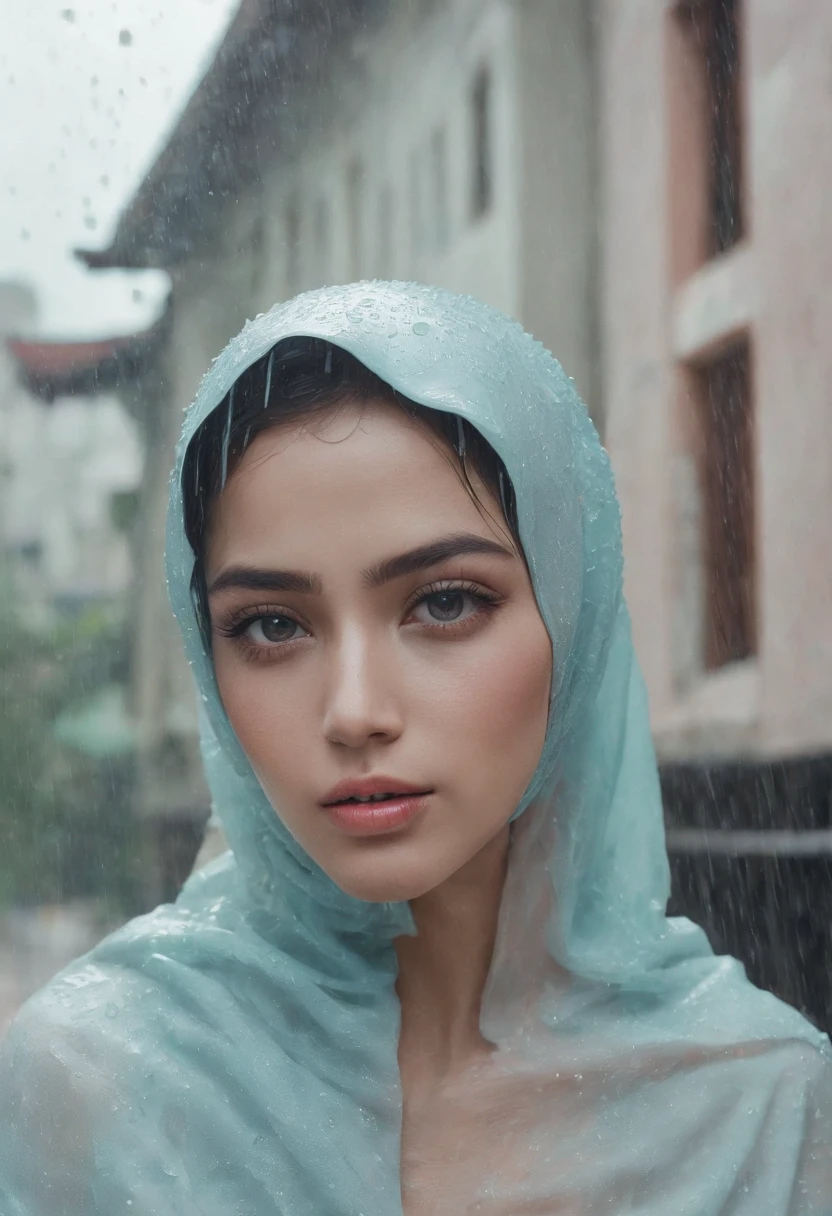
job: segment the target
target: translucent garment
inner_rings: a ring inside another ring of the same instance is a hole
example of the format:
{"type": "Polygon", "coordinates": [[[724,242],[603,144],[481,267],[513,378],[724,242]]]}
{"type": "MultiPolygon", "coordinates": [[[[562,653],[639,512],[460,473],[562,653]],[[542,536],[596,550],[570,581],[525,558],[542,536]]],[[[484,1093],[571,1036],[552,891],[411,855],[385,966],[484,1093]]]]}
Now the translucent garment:
{"type": "Polygon", "coordinates": [[[538,769],[513,819],[509,866],[480,1026],[496,1050],[479,1068],[451,1083],[406,1168],[405,1211],[494,1216],[592,1216],[636,1212],[643,1216],[828,1216],[832,1211],[832,1054],[828,1040],[792,1009],[749,984],[738,962],[714,956],[700,929],[665,916],[668,876],[659,788],[646,701],[623,601],[619,511],[609,462],[573,385],[550,354],[506,317],[472,300],[418,285],[365,283],[304,294],[249,323],[209,370],[186,419],[171,484],[167,560],[170,592],[200,696],[204,766],[232,850],[189,881],[176,903],[133,921],[64,972],[23,1008],[4,1043],[0,1065],[0,1213],[4,1216],[267,1216],[394,1216],[402,1211],[402,1100],[397,1058],[399,1024],[394,937],[414,930],[408,905],[366,903],[343,894],[295,843],[262,792],[224,714],[189,592],[193,558],[183,532],[181,469],[187,443],[244,370],[289,335],[316,336],[343,347],[409,399],[469,419],[501,455],[516,490],[519,529],[554,655],[550,724],[538,769]]]}

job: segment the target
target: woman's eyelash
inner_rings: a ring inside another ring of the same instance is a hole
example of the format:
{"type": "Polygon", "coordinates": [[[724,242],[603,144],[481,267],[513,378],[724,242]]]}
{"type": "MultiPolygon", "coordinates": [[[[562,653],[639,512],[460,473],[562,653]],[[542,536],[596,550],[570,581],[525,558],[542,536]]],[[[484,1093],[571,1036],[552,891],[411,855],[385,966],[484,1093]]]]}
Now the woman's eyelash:
{"type": "Polygon", "coordinates": [[[286,610],[270,605],[263,605],[253,608],[247,608],[232,614],[224,620],[215,625],[217,632],[223,636],[233,638],[242,636],[253,623],[260,619],[269,617],[274,618],[278,617],[293,621],[297,619],[286,610]]]}
{"type": "Polygon", "coordinates": [[[406,611],[410,611],[435,595],[445,593],[455,593],[466,594],[486,604],[495,605],[499,602],[501,597],[477,584],[458,580],[446,580],[433,583],[419,589],[407,604],[406,611]]]}

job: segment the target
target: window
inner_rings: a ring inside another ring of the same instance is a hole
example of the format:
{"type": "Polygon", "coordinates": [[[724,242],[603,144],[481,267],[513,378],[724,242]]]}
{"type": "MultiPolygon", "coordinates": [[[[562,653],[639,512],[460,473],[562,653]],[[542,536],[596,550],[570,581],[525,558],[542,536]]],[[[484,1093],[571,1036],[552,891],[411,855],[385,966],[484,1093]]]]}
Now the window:
{"type": "Polygon", "coordinates": [[[712,670],[752,656],[756,650],[754,475],[754,445],[749,344],[745,339],[695,371],[693,383],[701,438],[701,483],[703,510],[703,545],[705,565],[705,667],[712,670]]]}
{"type": "Polygon", "coordinates": [[[365,271],[363,237],[364,180],[365,174],[363,162],[356,156],[347,165],[346,180],[347,231],[349,276],[353,280],[359,279],[365,271]]]}
{"type": "Polygon", "coordinates": [[[471,213],[473,220],[485,215],[491,208],[493,197],[492,98],[491,74],[487,67],[481,67],[475,76],[471,96],[472,146],[471,213]]]}
{"type": "Polygon", "coordinates": [[[668,67],[672,106],[671,191],[678,189],[677,211],[684,214],[698,232],[682,234],[681,240],[688,246],[693,238],[696,248],[691,251],[693,266],[732,247],[744,234],[744,213],[742,81],[742,0],[686,0],[675,9],[668,67]]]}
{"type": "Polygon", "coordinates": [[[432,133],[429,150],[430,168],[432,239],[433,252],[442,253],[448,244],[449,232],[447,162],[446,134],[443,128],[437,128],[432,133]]]}

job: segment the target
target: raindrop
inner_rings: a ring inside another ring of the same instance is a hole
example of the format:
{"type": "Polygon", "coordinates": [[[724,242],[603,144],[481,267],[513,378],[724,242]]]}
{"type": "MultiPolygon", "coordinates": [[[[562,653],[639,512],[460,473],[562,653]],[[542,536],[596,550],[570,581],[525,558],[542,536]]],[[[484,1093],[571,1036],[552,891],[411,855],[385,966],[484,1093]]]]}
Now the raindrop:
{"type": "Polygon", "coordinates": [[[422,336],[428,333],[430,328],[428,323],[419,321],[413,324],[412,328],[412,332],[418,336],[422,336]]]}
{"type": "Polygon", "coordinates": [[[74,23],[76,16],[74,9],[70,8],[66,8],[61,11],[61,18],[69,23],[74,23]]]}
{"type": "Polygon", "coordinates": [[[119,31],[119,44],[123,46],[128,46],[132,45],[133,39],[132,33],[126,28],[119,31]]]}

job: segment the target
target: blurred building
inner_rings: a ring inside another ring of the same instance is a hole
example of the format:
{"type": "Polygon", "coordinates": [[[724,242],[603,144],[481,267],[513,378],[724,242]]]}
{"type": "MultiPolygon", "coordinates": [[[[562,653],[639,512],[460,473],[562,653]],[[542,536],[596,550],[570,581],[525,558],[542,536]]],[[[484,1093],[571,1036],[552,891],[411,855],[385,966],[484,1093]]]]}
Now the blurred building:
{"type": "Polygon", "coordinates": [[[419,278],[476,295],[513,314],[558,355],[584,395],[612,454],[623,504],[627,591],[647,682],[666,792],[677,904],[705,921],[717,942],[743,954],[756,977],[824,1017],[832,1004],[828,979],[813,987],[799,971],[801,950],[815,976],[831,975],[828,905],[832,780],[832,417],[826,317],[831,273],[832,97],[828,88],[832,11],[825,0],[780,7],[756,0],[389,0],[243,1],[214,63],[119,224],[110,249],[84,256],[91,266],[165,267],[173,280],[171,326],[157,393],[150,395],[141,620],[135,638],[146,774],[139,811],[165,816],[172,805],[203,815],[191,691],[162,591],[161,561],[167,474],[181,417],[207,365],[247,317],[305,288],[363,277],[419,278]],[[767,927],[742,928],[742,906],[755,908],[767,927]],[[170,752],[175,782],[158,760],[170,752]]]}
{"type": "Polygon", "coordinates": [[[0,476],[0,543],[31,620],[47,620],[58,610],[71,611],[92,601],[110,601],[127,591],[131,570],[127,530],[118,523],[118,503],[134,496],[141,480],[143,453],[137,429],[115,394],[95,391],[107,384],[71,385],[71,377],[113,358],[119,342],[53,343],[20,338],[34,324],[37,303],[27,287],[14,283],[0,283],[0,431],[3,437],[0,476]],[[70,395],[80,386],[81,395],[70,395]]]}

